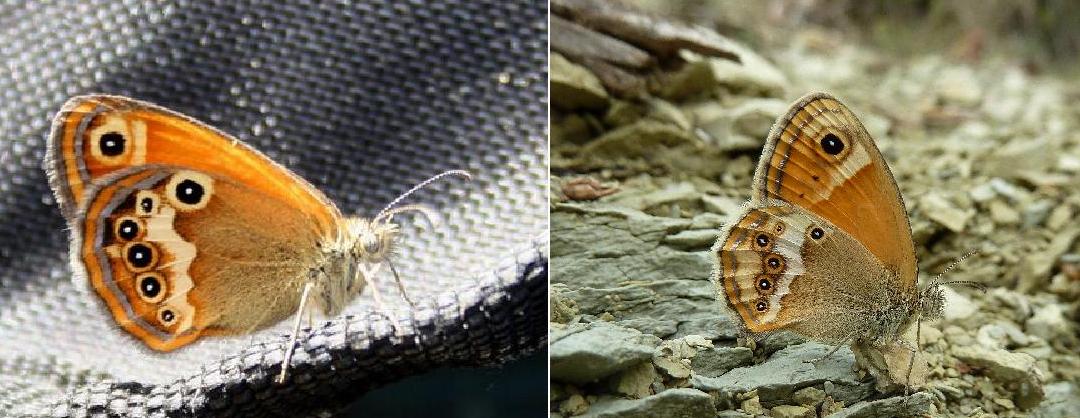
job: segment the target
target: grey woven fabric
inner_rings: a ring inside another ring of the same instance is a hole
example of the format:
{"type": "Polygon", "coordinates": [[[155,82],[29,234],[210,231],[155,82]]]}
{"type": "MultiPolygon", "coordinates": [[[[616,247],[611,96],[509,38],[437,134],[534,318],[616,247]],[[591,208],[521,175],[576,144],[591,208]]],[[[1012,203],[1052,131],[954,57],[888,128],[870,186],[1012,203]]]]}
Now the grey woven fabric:
{"type": "Polygon", "coordinates": [[[546,1],[501,0],[406,2],[389,0],[310,5],[287,2],[149,2],[90,0],[43,4],[0,3],[0,221],[0,415],[67,416],[322,416],[380,385],[441,366],[497,364],[545,346],[547,260],[546,1]],[[205,338],[172,354],[153,353],[115,328],[110,317],[71,283],[64,223],[51,196],[41,164],[49,121],[68,97],[89,93],[120,94],[160,104],[204,121],[240,138],[317,185],[347,213],[372,215],[410,186],[440,171],[459,168],[473,172],[474,180],[437,183],[408,199],[435,208],[444,222],[433,229],[418,219],[402,218],[404,231],[396,264],[418,308],[410,309],[391,286],[380,286],[390,305],[385,313],[374,309],[369,294],[358,298],[341,317],[319,320],[303,335],[286,385],[272,384],[287,340],[288,323],[242,338],[205,338]]]}

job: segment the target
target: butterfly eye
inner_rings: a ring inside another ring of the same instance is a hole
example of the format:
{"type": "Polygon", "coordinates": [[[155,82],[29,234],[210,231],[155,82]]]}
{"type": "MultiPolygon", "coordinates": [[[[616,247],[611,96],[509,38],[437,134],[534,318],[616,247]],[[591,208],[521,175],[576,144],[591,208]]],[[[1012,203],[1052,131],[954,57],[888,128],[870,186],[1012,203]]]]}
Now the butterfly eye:
{"type": "Polygon", "coordinates": [[[158,313],[158,317],[162,325],[167,327],[172,325],[176,322],[177,318],[175,313],[171,309],[167,308],[162,308],[158,313]]]}
{"type": "Polygon", "coordinates": [[[755,307],[758,312],[765,312],[768,308],[768,304],[764,300],[760,300],[756,302],[755,307]]]}
{"type": "Polygon", "coordinates": [[[823,229],[819,227],[814,227],[810,232],[810,237],[815,240],[819,240],[824,237],[824,233],[825,234],[823,229]]]}
{"type": "Polygon", "coordinates": [[[164,281],[160,275],[156,273],[147,273],[138,277],[137,280],[138,289],[140,297],[147,302],[152,303],[160,302],[164,298],[165,294],[164,281]]]}
{"type": "Polygon", "coordinates": [[[833,133],[828,133],[820,140],[820,144],[822,148],[825,152],[831,155],[836,155],[842,152],[845,146],[842,140],[833,133]]]}
{"type": "Polygon", "coordinates": [[[113,157],[123,154],[126,140],[120,132],[107,132],[99,137],[99,145],[102,155],[113,157]]]}

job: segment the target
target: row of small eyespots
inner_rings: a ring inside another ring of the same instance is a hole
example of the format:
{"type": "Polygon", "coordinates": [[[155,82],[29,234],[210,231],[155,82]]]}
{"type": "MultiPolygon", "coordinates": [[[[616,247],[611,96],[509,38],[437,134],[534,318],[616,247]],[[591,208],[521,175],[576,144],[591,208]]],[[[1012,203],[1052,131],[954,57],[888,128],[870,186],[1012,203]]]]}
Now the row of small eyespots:
{"type": "MultiPolygon", "coordinates": [[[[137,273],[135,280],[137,294],[143,301],[153,304],[161,302],[167,294],[166,281],[160,273],[151,270],[156,266],[159,258],[157,248],[149,242],[133,241],[142,237],[144,233],[144,227],[140,220],[130,217],[122,217],[117,224],[115,235],[118,240],[127,241],[123,248],[122,255],[127,266],[132,272],[137,273]]],[[[169,308],[160,308],[157,313],[157,318],[162,325],[169,326],[176,322],[176,314],[169,308]]]]}
{"type": "MultiPolygon", "coordinates": [[[[764,312],[768,310],[769,304],[765,297],[773,292],[773,286],[775,282],[775,277],[783,273],[786,266],[784,259],[781,255],[769,252],[763,259],[763,265],[762,267],[766,274],[759,275],[755,280],[755,288],[760,295],[759,299],[755,302],[755,309],[760,312],[764,312]]],[[[773,243],[773,239],[769,234],[762,232],[756,236],[753,244],[756,251],[766,251],[772,248],[773,243]]],[[[807,236],[816,241],[821,240],[825,235],[825,230],[814,225],[810,225],[807,229],[807,236]]],[[[783,223],[778,223],[775,228],[778,234],[782,234],[785,227],[783,223]]]]}

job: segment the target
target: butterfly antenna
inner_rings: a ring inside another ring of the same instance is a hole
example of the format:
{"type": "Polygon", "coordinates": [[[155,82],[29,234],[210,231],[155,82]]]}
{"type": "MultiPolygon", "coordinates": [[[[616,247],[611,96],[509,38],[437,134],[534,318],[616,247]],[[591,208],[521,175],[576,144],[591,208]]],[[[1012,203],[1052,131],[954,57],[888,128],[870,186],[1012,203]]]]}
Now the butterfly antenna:
{"type": "Polygon", "coordinates": [[[444,177],[454,175],[462,177],[467,180],[471,180],[471,176],[467,171],[461,170],[449,170],[431,177],[416,185],[390,202],[387,206],[376,215],[372,222],[378,222],[382,220],[387,220],[395,214],[410,211],[416,211],[420,212],[434,224],[433,219],[435,219],[434,212],[422,205],[410,205],[397,208],[393,207],[415,192],[428,185],[444,177]]]}
{"type": "Polygon", "coordinates": [[[986,285],[978,282],[965,280],[942,282],[941,280],[945,274],[977,254],[978,254],[978,250],[971,250],[963,256],[950,263],[942,272],[936,275],[930,287],[938,287],[948,285],[961,285],[975,288],[980,291],[985,293],[987,289],[986,285]]]}

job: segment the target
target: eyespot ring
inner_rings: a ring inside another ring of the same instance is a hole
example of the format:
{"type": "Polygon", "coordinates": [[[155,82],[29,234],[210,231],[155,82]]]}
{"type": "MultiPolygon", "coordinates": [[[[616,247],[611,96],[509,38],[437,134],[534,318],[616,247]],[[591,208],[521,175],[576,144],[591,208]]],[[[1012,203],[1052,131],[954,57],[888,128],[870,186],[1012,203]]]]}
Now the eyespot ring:
{"type": "Polygon", "coordinates": [[[782,255],[775,253],[767,253],[762,259],[762,266],[765,273],[770,274],[779,274],[783,272],[786,266],[786,261],[782,255]]]}
{"type": "Polygon", "coordinates": [[[128,269],[134,272],[138,273],[151,270],[156,266],[158,259],[158,253],[156,249],[153,245],[146,242],[136,241],[138,242],[130,242],[124,245],[123,250],[120,255],[128,269]]]}
{"type": "Polygon", "coordinates": [[[214,183],[212,178],[205,174],[193,171],[180,171],[172,176],[166,185],[164,194],[170,205],[179,211],[184,212],[198,210],[206,207],[214,193],[214,183]]]}
{"type": "Polygon", "coordinates": [[[814,225],[810,225],[807,229],[806,236],[810,239],[814,241],[820,241],[828,235],[828,232],[823,228],[819,226],[814,225]]]}
{"type": "Polygon", "coordinates": [[[169,307],[164,307],[159,309],[157,313],[157,318],[159,322],[165,327],[169,327],[177,323],[179,318],[175,311],[169,307]]]}
{"type": "Polygon", "coordinates": [[[755,309],[759,312],[766,312],[768,309],[768,302],[763,299],[759,299],[755,304],[755,309]]]}
{"type": "Polygon", "coordinates": [[[114,223],[113,235],[117,240],[126,242],[135,241],[141,238],[145,232],[143,225],[138,219],[130,216],[124,216],[117,219],[114,223]]]}
{"type": "Polygon", "coordinates": [[[96,162],[109,166],[114,166],[125,163],[131,154],[131,150],[135,145],[126,121],[121,117],[112,115],[103,117],[104,121],[99,125],[91,129],[86,135],[85,140],[89,141],[90,155],[96,162]]]}
{"type": "Polygon", "coordinates": [[[151,216],[157,214],[161,204],[159,195],[151,190],[143,190],[136,193],[135,206],[135,211],[138,216],[151,216]]]}
{"type": "Polygon", "coordinates": [[[168,291],[167,284],[162,275],[156,272],[147,272],[136,277],[135,281],[136,287],[136,291],[141,299],[146,302],[155,304],[161,302],[165,297],[168,291]]]}

